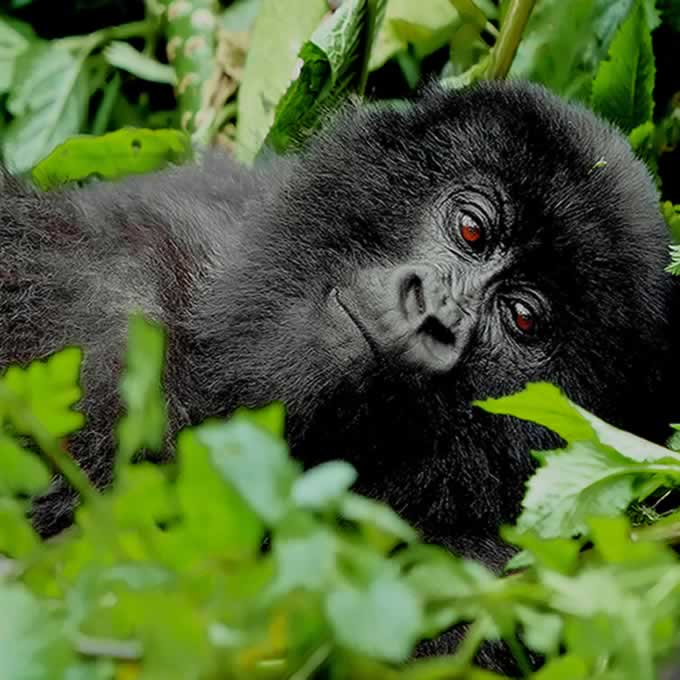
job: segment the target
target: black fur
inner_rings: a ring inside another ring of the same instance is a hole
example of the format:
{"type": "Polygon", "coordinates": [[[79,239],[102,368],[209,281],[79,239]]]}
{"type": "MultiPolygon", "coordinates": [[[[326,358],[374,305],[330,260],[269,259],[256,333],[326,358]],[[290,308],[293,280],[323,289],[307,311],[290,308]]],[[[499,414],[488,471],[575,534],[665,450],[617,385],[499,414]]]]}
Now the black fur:
{"type": "MultiPolygon", "coordinates": [[[[490,416],[470,406],[472,400],[514,392],[529,381],[548,380],[564,388],[571,398],[611,422],[648,436],[660,436],[659,390],[667,352],[670,277],[665,273],[668,239],[651,179],[617,132],[580,107],[570,106],[532,85],[486,84],[460,93],[432,90],[404,111],[349,107],[297,157],[268,161],[252,172],[219,155],[210,155],[200,164],[77,190],[37,195],[7,178],[0,206],[0,367],[41,357],[69,343],[85,346],[86,429],[71,441],[72,450],[98,486],[111,481],[112,425],[119,409],[116,386],[129,311],[140,309],[169,328],[169,362],[165,380],[173,431],[211,415],[227,414],[240,404],[256,405],[282,398],[289,410],[289,439],[294,453],[309,465],[335,456],[349,459],[360,471],[358,490],[390,503],[429,538],[498,568],[508,553],[495,539],[499,523],[514,518],[532,465],[528,450],[553,445],[556,440],[540,428],[513,419],[490,416]],[[487,233],[493,249],[482,255],[467,250],[456,229],[457,209],[478,190],[489,199],[496,224],[487,233]],[[521,289],[540,296],[547,311],[539,334],[527,341],[510,330],[504,298],[521,289]],[[363,333],[338,309],[335,290],[363,333]],[[410,323],[423,312],[438,328],[410,323]]],[[[46,536],[70,522],[73,498],[59,482],[35,506],[35,525],[46,536]]]]}

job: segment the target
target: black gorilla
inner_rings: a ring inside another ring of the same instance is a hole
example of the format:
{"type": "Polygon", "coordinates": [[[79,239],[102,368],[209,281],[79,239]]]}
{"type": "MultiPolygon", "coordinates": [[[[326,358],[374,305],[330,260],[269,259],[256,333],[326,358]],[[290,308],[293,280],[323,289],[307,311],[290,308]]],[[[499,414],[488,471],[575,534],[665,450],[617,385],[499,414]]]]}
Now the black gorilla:
{"type": "MultiPolygon", "coordinates": [[[[40,195],[5,176],[0,207],[0,367],[44,356],[68,343],[85,346],[84,401],[89,426],[70,443],[74,454],[98,486],[111,481],[112,425],[120,410],[116,389],[129,312],[138,309],[163,323],[169,331],[169,357],[165,381],[173,431],[207,417],[281,398],[288,407],[288,436],[294,453],[307,465],[338,456],[350,460],[360,471],[358,490],[388,502],[429,538],[497,567],[508,553],[495,538],[499,523],[515,516],[532,463],[527,451],[556,444],[552,434],[515,419],[490,416],[471,406],[473,400],[514,392],[530,381],[547,380],[563,387],[571,398],[609,421],[647,436],[660,436],[659,396],[663,364],[667,360],[670,277],[663,272],[669,242],[651,179],[618,133],[580,107],[567,105],[537,87],[487,83],[461,92],[430,91],[404,111],[348,107],[298,156],[268,161],[252,171],[212,154],[201,163],[116,183],[40,195]]],[[[51,535],[69,523],[74,497],[60,481],[34,505],[34,522],[43,535],[51,535]]]]}

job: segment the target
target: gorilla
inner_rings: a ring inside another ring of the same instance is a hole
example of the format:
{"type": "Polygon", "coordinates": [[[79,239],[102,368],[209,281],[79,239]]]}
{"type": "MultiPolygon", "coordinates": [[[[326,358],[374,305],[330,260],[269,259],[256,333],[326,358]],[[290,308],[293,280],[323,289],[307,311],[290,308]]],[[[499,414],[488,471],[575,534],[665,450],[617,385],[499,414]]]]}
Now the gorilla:
{"type": "MultiPolygon", "coordinates": [[[[669,239],[652,179],[617,131],[580,106],[565,103],[535,85],[486,83],[457,92],[431,88],[404,108],[349,104],[294,156],[266,159],[250,170],[213,151],[199,161],[150,175],[41,194],[5,174],[0,191],[0,368],[42,357],[68,344],[84,347],[82,407],[89,422],[70,442],[70,450],[97,486],[104,487],[112,481],[113,425],[121,410],[117,389],[129,313],[137,309],[168,328],[168,360],[164,378],[171,424],[163,459],[170,459],[176,430],[209,417],[227,415],[240,405],[255,406],[282,399],[287,408],[287,435],[293,454],[308,466],[336,457],[351,461],[359,471],[357,491],[389,503],[427,538],[498,569],[511,551],[496,538],[499,524],[515,518],[533,463],[529,451],[554,446],[560,441],[542,428],[509,417],[491,416],[472,406],[472,401],[515,392],[531,381],[549,381],[561,387],[576,402],[618,426],[658,440],[663,435],[662,388],[670,347],[671,279],[665,272],[669,239]]],[[[64,481],[57,478],[48,492],[34,501],[33,522],[42,536],[51,536],[69,524],[76,499],[64,481]]]]}

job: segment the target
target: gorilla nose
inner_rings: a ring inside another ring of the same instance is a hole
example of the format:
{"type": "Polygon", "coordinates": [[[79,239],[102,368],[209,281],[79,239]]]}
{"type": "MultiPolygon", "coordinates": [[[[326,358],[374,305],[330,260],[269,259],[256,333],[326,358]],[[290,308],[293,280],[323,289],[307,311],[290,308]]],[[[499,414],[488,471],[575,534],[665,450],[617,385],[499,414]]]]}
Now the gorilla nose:
{"type": "Polygon", "coordinates": [[[398,312],[395,321],[396,325],[394,337],[399,338],[403,360],[416,367],[431,372],[440,373],[451,370],[460,357],[464,343],[465,329],[464,316],[460,308],[452,298],[450,291],[436,271],[428,267],[404,267],[396,271],[394,281],[397,288],[398,312]]]}

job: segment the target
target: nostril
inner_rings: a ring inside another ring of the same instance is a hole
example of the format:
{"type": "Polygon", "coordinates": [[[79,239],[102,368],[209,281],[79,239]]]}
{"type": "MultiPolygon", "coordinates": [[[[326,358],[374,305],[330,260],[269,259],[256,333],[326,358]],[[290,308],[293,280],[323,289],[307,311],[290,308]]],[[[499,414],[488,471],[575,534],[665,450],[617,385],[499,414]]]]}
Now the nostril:
{"type": "Polygon", "coordinates": [[[416,319],[423,316],[427,310],[427,305],[422,280],[417,274],[412,273],[402,281],[401,299],[403,310],[406,317],[410,319],[416,319]]]}
{"type": "Polygon", "coordinates": [[[428,337],[436,343],[444,346],[453,347],[456,343],[456,334],[434,316],[430,316],[425,320],[419,332],[428,337]]]}

